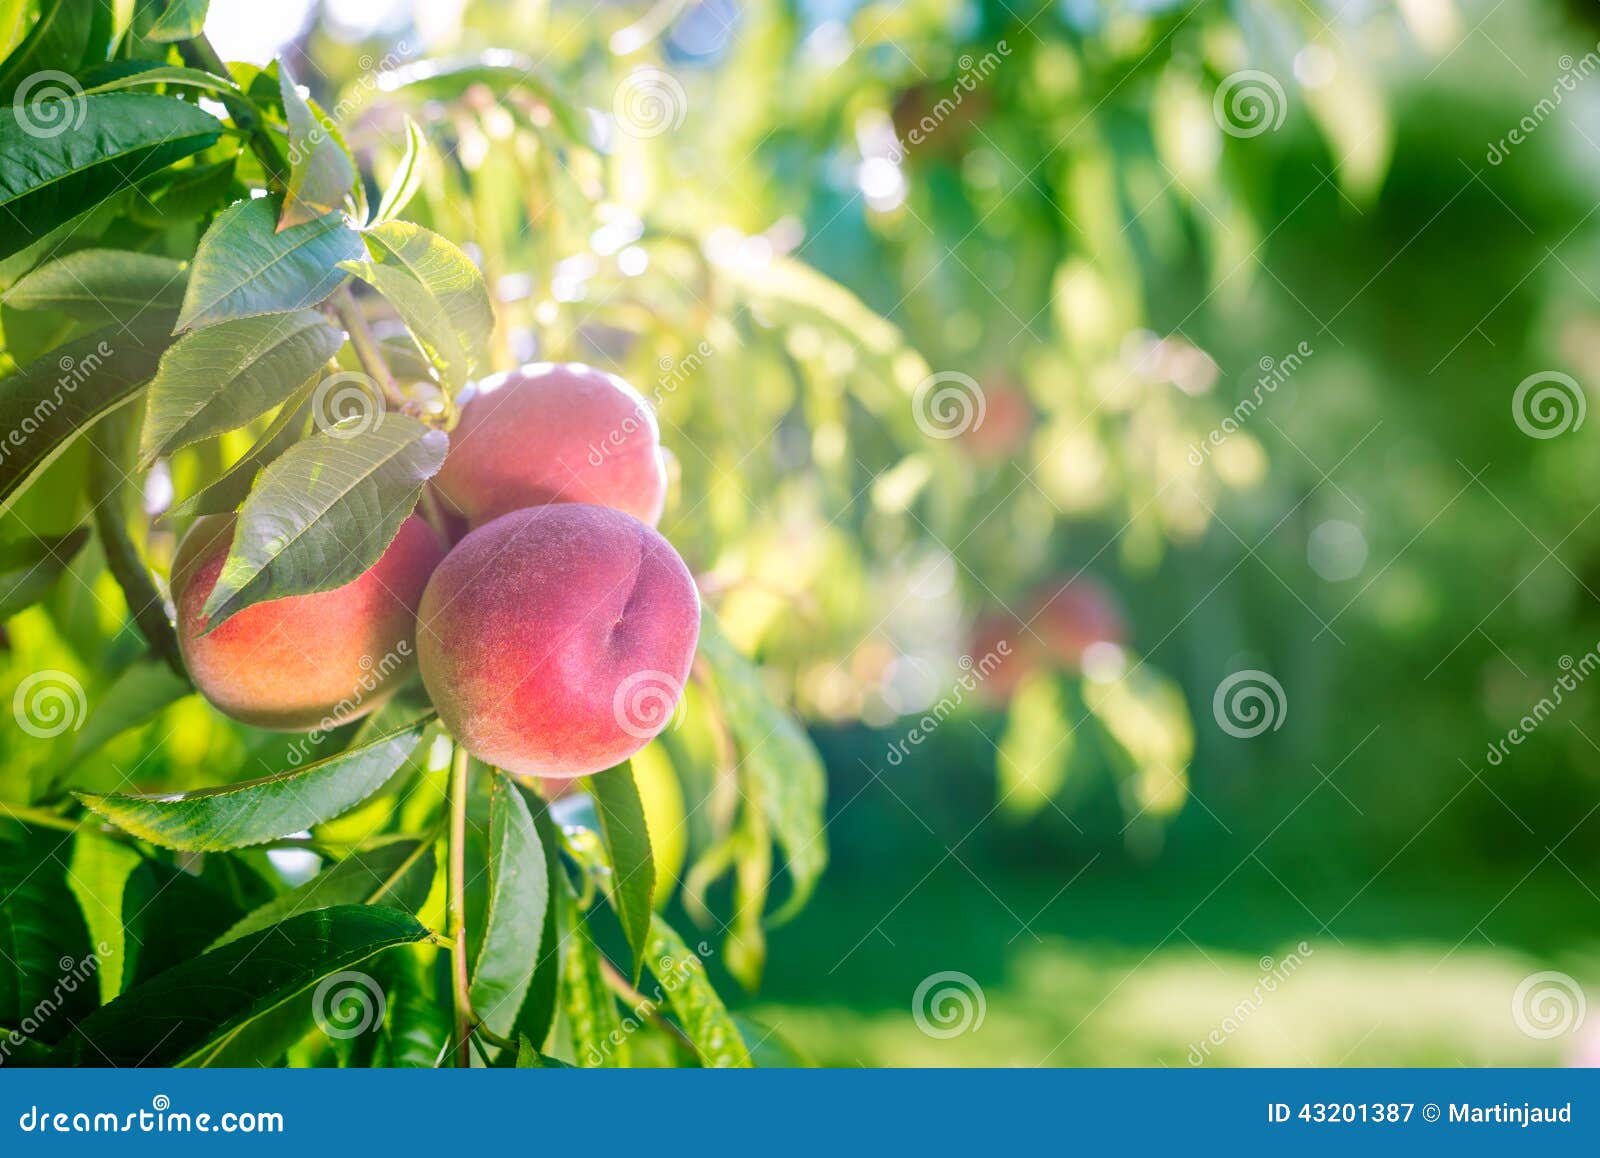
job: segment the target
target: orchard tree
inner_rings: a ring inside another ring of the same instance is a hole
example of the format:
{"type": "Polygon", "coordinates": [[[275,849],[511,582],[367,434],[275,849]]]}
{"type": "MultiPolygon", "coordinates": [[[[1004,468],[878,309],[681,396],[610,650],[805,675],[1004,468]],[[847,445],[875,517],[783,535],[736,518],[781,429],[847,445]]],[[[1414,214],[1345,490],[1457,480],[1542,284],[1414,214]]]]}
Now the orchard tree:
{"type": "MultiPolygon", "coordinates": [[[[826,861],[821,762],[701,601],[692,568],[655,525],[694,496],[676,493],[652,407],[626,380],[571,360],[520,365],[485,269],[546,285],[554,265],[509,270],[492,234],[448,236],[406,216],[420,190],[450,168],[449,150],[403,112],[431,84],[502,84],[545,132],[587,136],[581,117],[557,95],[495,66],[425,66],[378,86],[395,129],[381,174],[283,65],[224,64],[202,33],[206,4],[180,0],[119,6],[40,0],[17,25],[0,71],[0,330],[0,602],[15,681],[0,812],[0,1062],[77,1065],[739,1065],[796,1059],[768,1030],[728,1012],[706,965],[751,988],[762,974],[766,928],[803,907],[826,861]],[[706,929],[685,939],[661,916],[675,891],[706,929]]],[[[674,350],[703,340],[682,326],[674,350]]]]}

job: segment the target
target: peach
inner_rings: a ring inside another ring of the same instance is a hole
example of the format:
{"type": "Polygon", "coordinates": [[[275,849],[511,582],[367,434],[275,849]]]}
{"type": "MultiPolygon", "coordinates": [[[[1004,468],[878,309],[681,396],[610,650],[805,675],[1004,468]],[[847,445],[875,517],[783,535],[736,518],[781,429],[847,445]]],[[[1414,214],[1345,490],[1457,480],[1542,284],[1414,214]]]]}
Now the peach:
{"type": "Polygon", "coordinates": [[[699,599],[684,561],[658,533],[629,514],[596,505],[564,503],[520,510],[499,517],[469,533],[438,566],[424,594],[419,612],[418,654],[423,679],[442,721],[474,757],[519,776],[567,779],[603,770],[636,753],[669,722],[689,673],[699,630],[699,599]]]}
{"type": "Polygon", "coordinates": [[[381,704],[415,666],[415,611],[429,577],[445,553],[433,530],[419,516],[408,517],[378,562],[358,578],[334,590],[252,604],[206,633],[202,607],[216,584],[233,538],[235,516],[214,514],[197,520],[182,540],[173,562],[172,585],[180,649],[197,689],[223,713],[245,724],[282,731],[306,731],[338,725],[365,715],[381,704]]]}
{"type": "Polygon", "coordinates": [[[582,364],[534,364],[484,380],[471,389],[451,437],[451,451],[432,485],[446,506],[476,527],[510,511],[554,503],[584,503],[616,508],[652,526],[660,519],[666,493],[666,473],[656,421],[646,401],[624,380],[582,364]]]}

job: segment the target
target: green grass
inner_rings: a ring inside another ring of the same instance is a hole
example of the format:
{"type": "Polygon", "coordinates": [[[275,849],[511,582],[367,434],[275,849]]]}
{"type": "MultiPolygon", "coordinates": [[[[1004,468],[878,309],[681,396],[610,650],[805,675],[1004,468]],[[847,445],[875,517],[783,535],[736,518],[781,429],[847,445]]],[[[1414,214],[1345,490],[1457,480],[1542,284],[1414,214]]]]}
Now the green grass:
{"type": "MultiPolygon", "coordinates": [[[[747,1010],[823,1064],[879,1066],[1112,1065],[1403,1065],[1567,1065],[1585,1046],[1582,1031],[1539,1040],[1520,1030],[1511,1010],[1518,984],[1537,970],[1561,970],[1600,994],[1600,897],[1552,860],[1525,878],[1452,874],[1402,862],[1367,885],[1320,877],[1306,864],[1290,889],[1282,866],[1183,863],[1177,859],[1154,870],[1099,862],[1066,888],[1067,878],[970,868],[949,856],[933,868],[894,882],[833,875],[800,921],[774,934],[768,983],[747,1010]],[[945,970],[969,974],[983,990],[983,1023],[948,1039],[924,1034],[912,1016],[912,996],[923,978],[945,970]],[[1256,995],[1256,986],[1304,940],[1309,950],[1291,973],[1256,995]],[[1223,1040],[1197,1053],[1214,1030],[1223,1040]]],[[[1599,995],[1586,1027],[1592,1056],[1600,1023],[1599,995]]]]}

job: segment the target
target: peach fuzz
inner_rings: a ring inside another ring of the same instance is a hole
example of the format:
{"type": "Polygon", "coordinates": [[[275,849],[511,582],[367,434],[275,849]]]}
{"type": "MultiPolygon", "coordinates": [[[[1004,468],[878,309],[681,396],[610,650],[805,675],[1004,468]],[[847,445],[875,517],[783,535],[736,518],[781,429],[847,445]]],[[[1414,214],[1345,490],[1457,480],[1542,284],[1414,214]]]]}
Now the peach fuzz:
{"type": "Polygon", "coordinates": [[[173,562],[172,585],[180,650],[197,689],[221,712],[245,724],[282,731],[307,731],[337,725],[365,715],[381,704],[415,666],[415,611],[432,571],[445,552],[432,528],[417,516],[408,517],[378,562],[355,580],[333,590],[255,604],[230,617],[206,634],[202,609],[219,576],[232,541],[235,516],[215,515],[198,519],[182,540],[173,562]]]}
{"type": "Polygon", "coordinates": [[[631,756],[668,724],[689,674],[699,630],[699,597],[686,565],[662,536],[629,514],[596,505],[564,503],[513,511],[470,532],[435,571],[419,610],[418,653],[422,677],[441,719],[468,751],[484,762],[521,776],[566,779],[603,770],[631,756]]]}
{"type": "Polygon", "coordinates": [[[584,503],[617,508],[652,526],[660,519],[668,480],[655,418],[647,402],[626,381],[583,364],[531,364],[474,385],[451,435],[451,451],[432,485],[446,507],[476,527],[513,510],[555,503],[584,503]]]}

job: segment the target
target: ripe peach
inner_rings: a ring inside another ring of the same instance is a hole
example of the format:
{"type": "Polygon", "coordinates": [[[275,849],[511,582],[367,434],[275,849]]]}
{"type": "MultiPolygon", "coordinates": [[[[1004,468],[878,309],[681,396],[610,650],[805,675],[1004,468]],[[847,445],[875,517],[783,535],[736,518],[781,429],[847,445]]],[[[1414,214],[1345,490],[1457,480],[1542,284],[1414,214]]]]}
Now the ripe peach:
{"type": "Polygon", "coordinates": [[[630,514],[591,504],[564,503],[513,511],[470,532],[449,554],[429,582],[420,606],[418,648],[422,677],[443,723],[478,759],[517,775],[564,779],[601,771],[632,755],[667,725],[687,679],[699,633],[699,600],[689,570],[664,538],[630,514]]]}
{"type": "Polygon", "coordinates": [[[247,607],[204,635],[203,605],[214,587],[232,542],[235,517],[215,514],[197,520],[178,547],[171,575],[180,649],[197,689],[219,710],[242,723],[283,731],[306,731],[334,726],[363,716],[383,702],[415,665],[415,611],[429,576],[444,554],[433,530],[419,517],[409,516],[378,562],[355,580],[333,590],[275,600],[247,607]]]}
{"type": "Polygon", "coordinates": [[[534,364],[484,380],[475,386],[451,435],[451,451],[433,484],[445,505],[476,527],[510,511],[553,503],[587,503],[619,509],[653,526],[659,519],[665,500],[666,474],[656,419],[644,399],[622,379],[581,364],[534,364]]]}

